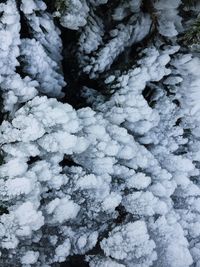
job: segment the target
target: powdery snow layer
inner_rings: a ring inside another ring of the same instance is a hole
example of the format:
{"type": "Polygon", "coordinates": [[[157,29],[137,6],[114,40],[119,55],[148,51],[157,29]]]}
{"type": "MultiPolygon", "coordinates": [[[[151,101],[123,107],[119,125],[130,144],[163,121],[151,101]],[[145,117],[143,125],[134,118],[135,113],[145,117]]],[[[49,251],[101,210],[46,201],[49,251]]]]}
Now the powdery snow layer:
{"type": "MultiPolygon", "coordinates": [[[[198,43],[192,45],[191,26],[194,32],[198,29],[200,7],[197,2],[194,9],[193,1],[169,0],[146,1],[138,0],[113,1],[109,0],[57,0],[53,1],[33,0],[6,0],[0,2],[0,105],[1,109],[0,120],[0,266],[32,267],[49,267],[57,266],[66,261],[71,265],[71,260],[78,258],[90,267],[200,267],[200,185],[199,178],[200,156],[200,60],[198,43]]],[[[200,39],[197,32],[194,40],[200,39]]]]}

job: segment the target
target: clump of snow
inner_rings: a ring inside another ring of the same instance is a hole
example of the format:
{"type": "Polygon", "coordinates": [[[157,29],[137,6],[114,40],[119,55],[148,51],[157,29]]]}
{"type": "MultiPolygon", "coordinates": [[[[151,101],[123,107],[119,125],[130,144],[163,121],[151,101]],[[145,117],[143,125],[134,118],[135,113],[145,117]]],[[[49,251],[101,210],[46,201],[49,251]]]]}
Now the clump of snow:
{"type": "Polygon", "coordinates": [[[23,257],[22,255],[21,262],[21,263],[27,265],[29,264],[33,265],[31,264],[36,264],[39,256],[39,253],[37,252],[31,251],[27,251],[23,257]]]}

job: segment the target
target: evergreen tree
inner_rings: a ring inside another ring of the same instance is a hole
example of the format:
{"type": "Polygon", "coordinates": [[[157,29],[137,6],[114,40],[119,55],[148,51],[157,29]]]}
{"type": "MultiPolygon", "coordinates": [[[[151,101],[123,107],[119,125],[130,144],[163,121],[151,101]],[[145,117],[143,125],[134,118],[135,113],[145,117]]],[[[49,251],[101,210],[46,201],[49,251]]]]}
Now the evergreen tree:
{"type": "Polygon", "coordinates": [[[172,0],[82,0],[6,0],[0,2],[0,86],[1,114],[0,137],[0,266],[44,267],[59,266],[63,261],[73,267],[72,258],[78,256],[78,266],[85,264],[91,267],[179,267],[200,266],[200,184],[199,179],[200,151],[200,83],[199,72],[200,66],[199,45],[200,25],[199,21],[200,1],[172,0]]]}

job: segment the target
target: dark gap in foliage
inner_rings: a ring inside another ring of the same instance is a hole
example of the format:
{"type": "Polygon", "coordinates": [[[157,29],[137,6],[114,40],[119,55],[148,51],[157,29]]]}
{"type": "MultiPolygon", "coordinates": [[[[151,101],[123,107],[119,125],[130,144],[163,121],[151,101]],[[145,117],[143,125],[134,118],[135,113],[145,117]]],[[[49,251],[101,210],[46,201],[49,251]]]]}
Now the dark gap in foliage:
{"type": "Polygon", "coordinates": [[[71,30],[64,28],[60,25],[61,31],[61,36],[63,44],[64,50],[63,69],[64,77],[67,84],[65,88],[63,88],[63,92],[65,93],[65,97],[60,100],[65,103],[69,103],[71,105],[76,109],[86,106],[85,100],[81,97],[81,93],[82,85],[80,82],[80,77],[78,65],[74,51],[74,48],[76,43],[78,39],[78,35],[76,31],[71,30]]]}
{"type": "Polygon", "coordinates": [[[127,215],[127,213],[124,207],[125,206],[120,205],[114,210],[118,211],[118,215],[119,214],[115,221],[117,224],[121,224],[125,219],[127,215]]]}
{"type": "Polygon", "coordinates": [[[30,165],[40,160],[41,160],[39,156],[34,156],[36,157],[31,156],[27,162],[28,165],[30,165]]]}
{"type": "Polygon", "coordinates": [[[75,255],[73,256],[69,256],[67,261],[63,263],[60,264],[60,267],[89,267],[89,265],[86,261],[85,263],[85,256],[81,255],[75,255]]]}
{"type": "Polygon", "coordinates": [[[0,203],[0,215],[7,214],[9,213],[8,208],[4,205],[6,204],[0,203]]]}
{"type": "MultiPolygon", "coordinates": [[[[8,119],[9,113],[7,112],[5,112],[4,107],[3,101],[4,102],[1,93],[0,95],[0,123],[1,125],[3,121],[8,119]]],[[[2,164],[1,160],[1,156],[2,156],[0,152],[0,166],[2,164]]]]}
{"type": "Polygon", "coordinates": [[[104,83],[102,83],[101,79],[97,78],[99,79],[90,79],[88,75],[84,74],[83,73],[80,77],[80,84],[83,86],[81,87],[85,86],[89,88],[95,89],[97,91],[102,93],[105,90],[104,85],[105,87],[104,83]]]}
{"type": "Polygon", "coordinates": [[[160,214],[156,214],[153,216],[154,222],[155,222],[162,216],[160,214]]]}
{"type": "MultiPolygon", "coordinates": [[[[104,18],[103,22],[105,31],[105,33],[109,33],[109,31],[115,27],[118,23],[121,23],[118,21],[114,21],[112,18],[113,10],[120,4],[121,0],[114,0],[116,1],[108,1],[108,3],[107,4],[103,4],[99,6],[98,7],[96,13],[98,15],[102,18],[104,18]]],[[[106,38],[107,34],[105,34],[104,38],[106,38]]],[[[123,1],[125,0],[122,0],[123,1]]]]}
{"type": "Polygon", "coordinates": [[[179,126],[181,123],[182,119],[180,118],[178,118],[175,124],[177,126],[179,126]]]}
{"type": "Polygon", "coordinates": [[[180,103],[178,99],[174,99],[172,102],[178,106],[179,107],[180,107],[180,103]]]}
{"type": "Polygon", "coordinates": [[[194,184],[199,185],[199,177],[197,176],[191,176],[190,179],[194,184]]]}
{"type": "Polygon", "coordinates": [[[185,198],[181,196],[180,197],[178,196],[172,195],[171,198],[173,202],[175,210],[176,209],[185,209],[185,204],[186,206],[185,199],[185,198]]]}
{"type": "Polygon", "coordinates": [[[21,39],[26,38],[31,38],[30,32],[29,28],[27,24],[27,20],[24,15],[22,11],[21,12],[19,7],[20,17],[20,23],[21,27],[20,32],[20,37],[21,39]]]}
{"type": "Polygon", "coordinates": [[[184,128],[183,138],[187,138],[191,136],[191,129],[187,128],[185,130],[184,128]]]}
{"type": "Polygon", "coordinates": [[[59,164],[59,165],[63,167],[68,166],[68,167],[75,166],[81,166],[74,162],[74,160],[69,156],[65,155],[63,159],[59,164]]]}
{"type": "Polygon", "coordinates": [[[82,73],[79,67],[77,58],[75,54],[74,47],[76,47],[76,43],[78,42],[79,34],[75,31],[64,28],[60,26],[61,30],[61,36],[63,44],[64,49],[63,69],[64,77],[67,84],[63,91],[65,94],[64,98],[61,99],[61,102],[65,103],[69,103],[71,105],[76,109],[82,108],[83,107],[87,107],[88,105],[84,97],[82,97],[82,90],[84,86],[91,88],[96,88],[94,89],[98,91],[102,91],[102,85],[97,81],[99,80],[90,79],[89,75],[82,73]]]}
{"type": "Polygon", "coordinates": [[[155,9],[152,1],[147,0],[143,0],[142,2],[141,9],[144,13],[147,13],[152,15],[155,11],[155,9]]]}
{"type": "Polygon", "coordinates": [[[55,10],[55,1],[57,0],[51,1],[53,0],[44,0],[44,2],[45,2],[47,6],[47,10],[49,13],[53,13],[55,10]]]}
{"type": "MultiPolygon", "coordinates": [[[[20,33],[20,39],[29,38],[31,38],[29,28],[26,21],[27,21],[22,11],[20,11],[20,4],[18,1],[18,9],[20,13],[20,26],[21,24],[20,33]]],[[[23,63],[20,62],[20,58],[19,56],[18,61],[21,63],[17,66],[16,67],[16,72],[20,75],[22,79],[26,77],[27,75],[24,73],[23,68],[23,63]]]]}
{"type": "Polygon", "coordinates": [[[3,153],[4,152],[0,151],[0,164],[1,166],[4,162],[4,158],[3,153]]]}
{"type": "Polygon", "coordinates": [[[144,90],[143,89],[142,94],[146,101],[150,104],[151,102],[152,97],[154,93],[154,91],[152,90],[153,89],[148,86],[146,86],[144,90]]]}
{"type": "Polygon", "coordinates": [[[2,110],[3,110],[3,101],[1,97],[0,99],[0,112],[1,110],[0,115],[0,124],[3,122],[4,118],[4,114],[2,110]]]}
{"type": "MultiPolygon", "coordinates": [[[[20,63],[16,68],[16,73],[18,73],[22,79],[26,77],[28,75],[24,73],[23,70],[23,65],[20,63]]],[[[20,58],[17,59],[20,61],[20,58]]]]}
{"type": "Polygon", "coordinates": [[[180,7],[179,8],[179,12],[182,17],[186,18],[188,18],[186,17],[191,18],[192,15],[194,15],[190,8],[193,7],[193,8],[198,10],[198,7],[197,7],[199,0],[182,0],[181,3],[180,7]]]}
{"type": "Polygon", "coordinates": [[[175,155],[182,155],[187,154],[188,151],[187,144],[185,144],[183,145],[174,152],[172,153],[175,155]]]}

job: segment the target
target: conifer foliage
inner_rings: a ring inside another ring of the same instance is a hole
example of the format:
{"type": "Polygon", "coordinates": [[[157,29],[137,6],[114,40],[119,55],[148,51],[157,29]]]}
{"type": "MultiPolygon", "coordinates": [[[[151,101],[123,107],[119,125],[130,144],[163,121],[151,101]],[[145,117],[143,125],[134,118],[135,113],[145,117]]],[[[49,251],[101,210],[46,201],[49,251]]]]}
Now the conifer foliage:
{"type": "Polygon", "coordinates": [[[172,0],[2,0],[0,4],[0,205],[0,267],[55,267],[59,266],[82,267],[193,267],[200,266],[200,30],[200,1],[172,0]]]}

